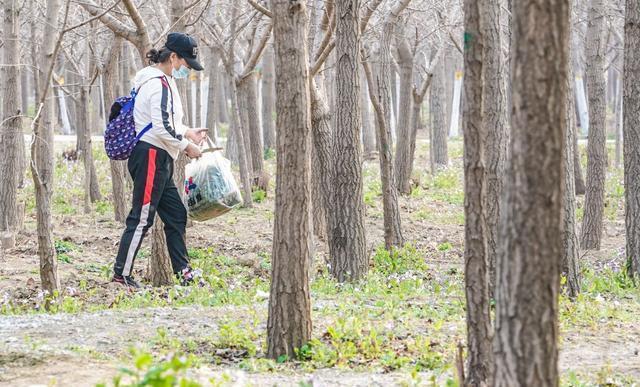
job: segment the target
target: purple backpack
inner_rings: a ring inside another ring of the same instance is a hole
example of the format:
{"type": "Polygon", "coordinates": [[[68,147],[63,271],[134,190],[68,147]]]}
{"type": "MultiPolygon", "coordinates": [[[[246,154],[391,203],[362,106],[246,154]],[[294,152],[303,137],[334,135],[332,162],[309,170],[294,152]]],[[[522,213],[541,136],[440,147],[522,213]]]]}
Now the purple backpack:
{"type": "Polygon", "coordinates": [[[156,77],[148,80],[143,83],[138,90],[132,89],[130,96],[125,96],[117,98],[111,107],[109,119],[104,135],[104,139],[105,149],[108,157],[113,160],[124,160],[128,159],[136,145],[144,134],[153,127],[150,122],[140,133],[136,134],[134,115],[134,107],[137,94],[144,83],[156,78],[162,79],[164,77],[156,77]]]}

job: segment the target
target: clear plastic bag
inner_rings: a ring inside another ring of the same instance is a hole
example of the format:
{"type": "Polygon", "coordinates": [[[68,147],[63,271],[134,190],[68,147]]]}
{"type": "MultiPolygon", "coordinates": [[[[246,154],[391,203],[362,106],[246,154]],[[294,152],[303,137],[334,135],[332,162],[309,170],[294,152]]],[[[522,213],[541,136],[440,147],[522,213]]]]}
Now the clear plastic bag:
{"type": "Polygon", "coordinates": [[[187,198],[189,216],[196,221],[205,221],[219,216],[242,204],[242,197],[238,186],[232,173],[230,161],[222,156],[219,151],[214,151],[218,148],[212,148],[204,150],[202,157],[187,164],[185,172],[185,191],[187,198]]]}

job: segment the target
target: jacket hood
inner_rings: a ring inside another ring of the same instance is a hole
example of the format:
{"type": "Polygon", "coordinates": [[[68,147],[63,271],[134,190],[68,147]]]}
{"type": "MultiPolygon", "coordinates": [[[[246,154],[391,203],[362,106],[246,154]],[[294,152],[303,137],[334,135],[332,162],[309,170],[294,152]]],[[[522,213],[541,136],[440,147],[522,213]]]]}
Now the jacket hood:
{"type": "Polygon", "coordinates": [[[151,66],[149,66],[144,68],[137,72],[135,77],[133,81],[133,86],[137,89],[145,82],[150,79],[156,77],[161,77],[167,75],[158,68],[151,66]]]}

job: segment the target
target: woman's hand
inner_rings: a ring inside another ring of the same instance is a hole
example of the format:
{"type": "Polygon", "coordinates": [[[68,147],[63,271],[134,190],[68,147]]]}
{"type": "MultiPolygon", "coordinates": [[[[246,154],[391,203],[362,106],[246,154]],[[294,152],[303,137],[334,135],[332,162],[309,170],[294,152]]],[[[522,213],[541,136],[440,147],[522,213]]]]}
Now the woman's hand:
{"type": "Polygon", "coordinates": [[[187,156],[192,159],[196,159],[201,157],[202,156],[202,152],[200,148],[194,144],[193,143],[189,143],[186,148],[185,151],[187,156]]]}
{"type": "Polygon", "coordinates": [[[185,133],[185,137],[190,140],[197,145],[202,145],[206,137],[208,132],[208,128],[189,128],[191,129],[187,129],[185,133]]]}

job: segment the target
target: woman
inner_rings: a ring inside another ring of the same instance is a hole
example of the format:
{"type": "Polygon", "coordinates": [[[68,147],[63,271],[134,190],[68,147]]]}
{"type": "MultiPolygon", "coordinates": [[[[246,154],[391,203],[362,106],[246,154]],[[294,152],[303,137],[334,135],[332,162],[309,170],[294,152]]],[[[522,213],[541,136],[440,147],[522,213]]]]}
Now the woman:
{"type": "Polygon", "coordinates": [[[133,205],[126,221],[126,229],[122,236],[114,269],[113,282],[138,289],[140,285],[132,276],[134,261],[144,237],[153,223],[156,211],[165,225],[164,229],[173,270],[183,285],[192,284],[194,276],[189,264],[185,238],[187,212],[173,180],[174,161],[182,151],[190,158],[198,158],[202,155],[199,147],[206,135],[206,129],[193,129],[185,127],[182,122],[184,114],[180,97],[174,78],[186,78],[191,70],[200,71],[204,69],[197,60],[197,42],[191,37],[182,33],[170,33],[164,46],[159,50],[152,49],[147,55],[150,65],[137,73],[133,83],[137,92],[134,113],[137,134],[151,122],[151,128],[144,133],[128,160],[128,168],[133,181],[133,205]]]}

